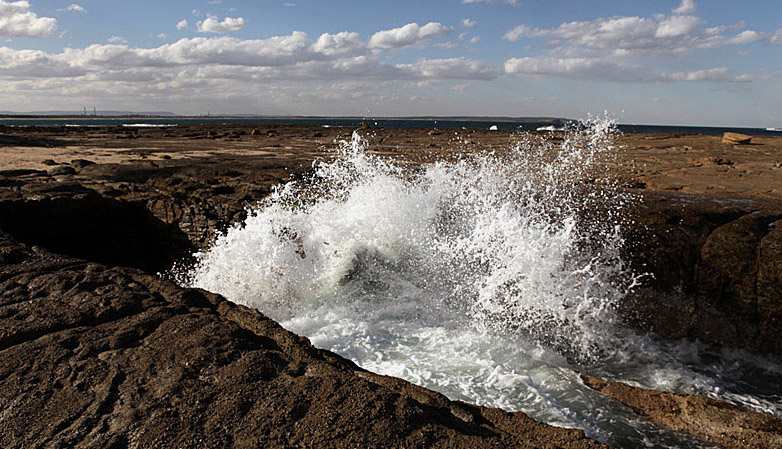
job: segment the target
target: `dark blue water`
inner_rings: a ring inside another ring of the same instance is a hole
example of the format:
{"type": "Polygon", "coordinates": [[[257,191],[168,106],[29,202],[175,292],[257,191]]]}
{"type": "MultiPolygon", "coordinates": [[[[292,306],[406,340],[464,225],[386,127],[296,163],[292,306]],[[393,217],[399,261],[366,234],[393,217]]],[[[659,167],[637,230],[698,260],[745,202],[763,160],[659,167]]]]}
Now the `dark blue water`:
{"type": "MultiPolygon", "coordinates": [[[[504,119],[499,120],[483,119],[477,120],[433,119],[394,119],[308,117],[289,117],[275,118],[253,117],[238,118],[212,117],[180,118],[181,117],[155,118],[136,117],[124,118],[87,117],[83,118],[47,118],[0,118],[0,125],[15,126],[115,126],[147,124],[161,126],[211,125],[270,124],[312,126],[349,127],[358,127],[364,125],[389,129],[414,129],[418,128],[429,129],[488,129],[494,125],[500,130],[511,131],[515,130],[532,131],[542,127],[553,126],[560,127],[572,122],[562,120],[554,121],[515,121],[504,119]]],[[[618,128],[621,132],[632,133],[674,133],[720,135],[725,132],[735,132],[752,135],[782,135],[782,132],[768,131],[763,128],[719,127],[619,124],[618,128]]]]}

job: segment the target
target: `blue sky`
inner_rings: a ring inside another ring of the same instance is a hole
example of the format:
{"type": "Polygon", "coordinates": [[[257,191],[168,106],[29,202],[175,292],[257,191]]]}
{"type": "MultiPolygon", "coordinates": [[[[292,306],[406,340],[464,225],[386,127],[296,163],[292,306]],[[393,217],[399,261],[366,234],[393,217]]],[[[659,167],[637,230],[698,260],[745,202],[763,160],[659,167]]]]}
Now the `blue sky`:
{"type": "Polygon", "coordinates": [[[547,0],[462,0],[378,2],[335,0],[240,1],[236,0],[168,1],[49,0],[16,1],[0,0],[0,110],[76,110],[95,106],[101,110],[168,111],[183,114],[230,113],[385,116],[430,115],[557,116],[575,118],[607,111],[622,123],[639,123],[766,127],[782,124],[782,1],[762,0],[742,3],[719,0],[629,1],[610,0],[586,2],[547,0]]]}

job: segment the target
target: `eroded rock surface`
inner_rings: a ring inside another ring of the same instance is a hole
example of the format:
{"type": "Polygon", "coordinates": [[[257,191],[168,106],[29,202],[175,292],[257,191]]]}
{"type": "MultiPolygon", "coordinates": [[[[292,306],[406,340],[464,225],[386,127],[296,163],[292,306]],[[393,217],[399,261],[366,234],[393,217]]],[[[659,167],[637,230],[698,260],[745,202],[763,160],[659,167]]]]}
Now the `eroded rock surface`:
{"type": "MultiPolygon", "coordinates": [[[[202,291],[181,289],[150,274],[164,269],[188,251],[209,245],[217,232],[244,218],[245,208],[266,196],[275,184],[306,173],[317,158],[331,156],[321,145],[349,135],[349,130],[266,127],[258,131],[183,129],[156,131],[62,129],[0,139],[3,150],[41,159],[33,166],[9,166],[0,171],[0,447],[600,447],[578,431],[558,429],[535,422],[524,415],[463,404],[397,379],[374,375],[333,354],[316,349],[260,314],[202,291]],[[69,167],[58,174],[47,171],[46,167],[69,167]]],[[[732,151],[729,164],[715,162],[708,166],[668,167],[677,157],[728,161],[727,149],[699,148],[696,136],[679,145],[673,136],[648,136],[649,145],[633,149],[634,156],[660,157],[659,165],[636,170],[624,185],[644,193],[627,240],[634,242],[627,255],[637,270],[653,273],[626,303],[625,311],[637,325],[672,338],[697,338],[719,345],[782,353],[782,211],[774,185],[776,165],[769,165],[763,144],[732,151]],[[762,199],[727,200],[729,184],[719,198],[680,194],[710,184],[718,170],[739,188],[758,184],[747,179],[764,179],[762,199]]],[[[453,136],[405,130],[376,135],[376,151],[414,164],[451,154],[453,136]]],[[[461,135],[457,144],[480,150],[508,147],[508,135],[488,132],[461,135]],[[484,147],[483,139],[496,139],[484,147]]],[[[719,145],[716,137],[706,143],[719,145]]]]}
{"type": "Polygon", "coordinates": [[[593,376],[582,376],[583,381],[590,387],[608,395],[631,408],[639,414],[663,425],[699,436],[707,440],[732,449],[754,448],[761,449],[774,449],[782,447],[782,420],[741,408],[731,404],[698,395],[676,394],[635,387],[617,382],[607,381],[593,376]]]}
{"type": "Polygon", "coordinates": [[[638,325],[670,338],[696,338],[720,346],[745,348],[763,352],[782,353],[782,204],[770,201],[720,200],[698,196],[648,192],[632,215],[636,221],[627,239],[633,244],[628,250],[628,259],[634,264],[636,272],[651,273],[627,300],[624,310],[638,325]]]}
{"type": "Polygon", "coordinates": [[[447,400],[444,396],[394,378],[375,375],[334,354],[313,348],[306,339],[292,334],[258,312],[229,302],[221,297],[201,290],[186,289],[131,268],[110,267],[29,248],[0,231],[0,446],[6,448],[114,448],[335,447],[594,448],[607,447],[585,437],[582,431],[556,428],[535,421],[520,413],[509,413],[447,400]]]}

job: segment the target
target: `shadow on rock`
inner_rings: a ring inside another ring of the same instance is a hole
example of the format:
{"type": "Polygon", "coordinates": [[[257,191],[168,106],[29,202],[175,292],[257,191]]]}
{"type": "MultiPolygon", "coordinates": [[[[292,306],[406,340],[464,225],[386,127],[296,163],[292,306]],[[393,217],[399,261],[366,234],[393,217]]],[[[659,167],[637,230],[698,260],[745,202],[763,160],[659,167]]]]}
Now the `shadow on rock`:
{"type": "Polygon", "coordinates": [[[178,227],[163,222],[147,210],[143,204],[119,201],[104,197],[86,189],[87,193],[62,197],[46,197],[36,200],[29,199],[0,202],[0,227],[23,243],[44,248],[48,251],[114,266],[127,266],[154,273],[168,269],[176,262],[192,252],[192,247],[187,237],[178,227]]]}

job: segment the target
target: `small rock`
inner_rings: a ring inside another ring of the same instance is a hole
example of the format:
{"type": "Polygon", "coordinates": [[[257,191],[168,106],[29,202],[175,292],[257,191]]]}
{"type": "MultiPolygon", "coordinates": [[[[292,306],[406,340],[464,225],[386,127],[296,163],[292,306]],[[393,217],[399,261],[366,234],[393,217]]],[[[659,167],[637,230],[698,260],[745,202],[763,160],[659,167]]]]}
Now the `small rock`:
{"type": "Polygon", "coordinates": [[[261,131],[258,129],[256,128],[251,131],[251,135],[256,136],[261,134],[261,131]]]}
{"type": "Polygon", "coordinates": [[[91,165],[95,165],[95,162],[89,160],[83,159],[76,159],[71,161],[71,165],[75,170],[80,171],[85,167],[91,165]]]}
{"type": "Polygon", "coordinates": [[[722,143],[737,145],[742,144],[747,144],[751,143],[751,136],[743,134],[738,133],[726,132],[723,136],[722,143]]]}
{"type": "Polygon", "coordinates": [[[278,135],[277,131],[273,130],[268,130],[266,133],[267,137],[274,137],[278,136],[278,135]]]}
{"type": "Polygon", "coordinates": [[[52,166],[59,165],[57,162],[52,159],[46,159],[41,162],[43,165],[52,166]]]}
{"type": "Polygon", "coordinates": [[[48,173],[50,176],[67,175],[71,175],[76,174],[76,171],[73,167],[69,166],[59,166],[49,170],[48,173]]]}
{"type": "Polygon", "coordinates": [[[442,134],[443,133],[439,130],[433,129],[428,132],[429,137],[430,136],[437,136],[442,134]]]}

